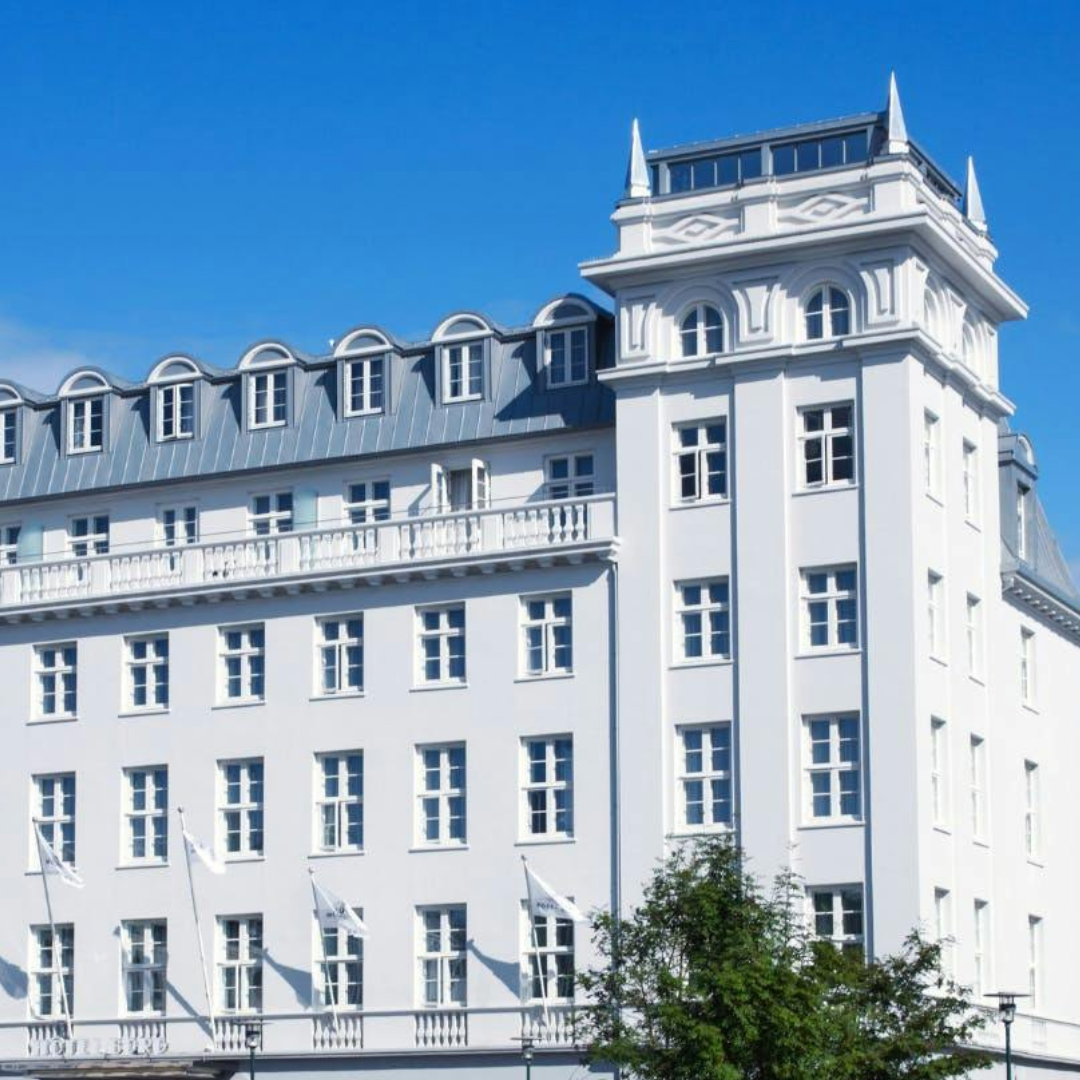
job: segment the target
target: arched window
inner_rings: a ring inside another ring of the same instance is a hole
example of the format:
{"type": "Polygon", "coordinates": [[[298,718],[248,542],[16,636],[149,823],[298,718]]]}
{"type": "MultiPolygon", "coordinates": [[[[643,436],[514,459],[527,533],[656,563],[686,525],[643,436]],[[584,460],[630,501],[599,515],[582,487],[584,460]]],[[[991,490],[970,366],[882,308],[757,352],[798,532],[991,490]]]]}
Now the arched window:
{"type": "Polygon", "coordinates": [[[841,289],[831,286],[820,288],[814,292],[807,303],[805,316],[806,326],[806,336],[808,340],[818,340],[828,337],[841,337],[850,333],[850,304],[847,294],[841,289]]]}
{"type": "Polygon", "coordinates": [[[718,308],[707,304],[697,304],[685,314],[680,325],[681,354],[684,358],[722,353],[723,349],[723,320],[718,308]]]}

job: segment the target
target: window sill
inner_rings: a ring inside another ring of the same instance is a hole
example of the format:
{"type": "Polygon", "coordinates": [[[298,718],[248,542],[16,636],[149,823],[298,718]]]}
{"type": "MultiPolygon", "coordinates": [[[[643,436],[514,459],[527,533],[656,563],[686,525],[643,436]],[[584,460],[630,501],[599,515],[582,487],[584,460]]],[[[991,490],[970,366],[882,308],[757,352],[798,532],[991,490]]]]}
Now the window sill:
{"type": "Polygon", "coordinates": [[[932,826],[933,831],[945,836],[951,837],[953,834],[952,826],[946,823],[935,822],[932,826]]]}
{"type": "Polygon", "coordinates": [[[733,826],[713,826],[711,827],[695,828],[683,827],[665,834],[667,839],[676,841],[696,839],[705,836],[734,836],[735,830],[733,826]]]}
{"type": "Polygon", "coordinates": [[[974,531],[981,534],[982,532],[982,527],[979,522],[965,517],[965,524],[974,531]]]}
{"type": "Polygon", "coordinates": [[[247,863],[261,863],[266,861],[266,854],[251,854],[247,855],[227,855],[220,857],[220,861],[226,865],[242,864],[247,863]]]}
{"type": "Polygon", "coordinates": [[[940,508],[944,509],[945,505],[943,498],[939,495],[928,490],[924,492],[926,498],[940,508]]]}
{"type": "Polygon", "coordinates": [[[415,684],[410,688],[410,692],[425,692],[445,690],[455,690],[468,689],[469,684],[466,680],[459,682],[441,682],[425,684],[415,684]]]}
{"type": "Polygon", "coordinates": [[[253,431],[272,430],[284,428],[288,426],[286,421],[275,421],[257,424],[249,422],[248,427],[248,431],[253,431]]]}
{"type": "Polygon", "coordinates": [[[556,836],[552,837],[532,837],[525,839],[520,839],[515,842],[515,847],[546,846],[576,843],[576,837],[572,836],[556,836]]]}
{"type": "Polygon", "coordinates": [[[838,818],[820,821],[803,822],[799,827],[803,831],[840,829],[845,828],[862,828],[866,822],[860,818],[838,818]]]}
{"type": "Polygon", "coordinates": [[[934,663],[947,668],[949,665],[947,659],[941,656],[932,653],[928,655],[928,659],[934,663]]]}
{"type": "Polygon", "coordinates": [[[987,838],[979,836],[975,836],[972,841],[975,846],[988,850],[990,847],[990,842],[987,838]]]}
{"type": "Polygon", "coordinates": [[[1040,715],[1040,710],[1035,705],[1027,702],[1021,702],[1021,706],[1023,710],[1034,715],[1040,715]]]}
{"type": "Polygon", "coordinates": [[[69,716],[64,716],[46,717],[31,719],[26,722],[28,726],[39,726],[62,723],[68,723],[77,722],[79,718],[76,714],[69,716]]]}
{"type": "Polygon", "coordinates": [[[973,674],[968,674],[969,681],[980,687],[985,688],[986,684],[985,680],[981,675],[973,674]]]}
{"type": "Polygon", "coordinates": [[[717,496],[670,503],[669,509],[673,511],[681,511],[698,509],[704,507],[728,506],[731,502],[730,496],[717,496]]]}
{"type": "Polygon", "coordinates": [[[114,868],[118,871],[137,870],[160,869],[167,869],[170,865],[167,859],[159,861],[131,862],[117,864],[114,868]]]}
{"type": "Polygon", "coordinates": [[[256,700],[238,700],[226,702],[219,702],[210,706],[212,711],[216,711],[232,709],[242,709],[263,706],[266,704],[265,698],[256,700]]]}
{"type": "Polygon", "coordinates": [[[591,379],[587,377],[584,379],[578,379],[570,381],[554,382],[546,379],[546,389],[550,391],[555,391],[572,388],[586,386],[590,383],[591,379]]]}
{"type": "Polygon", "coordinates": [[[155,708],[133,709],[124,710],[117,713],[118,718],[132,718],[148,716],[157,716],[168,715],[170,711],[169,707],[157,707],[155,708]]]}
{"type": "Polygon", "coordinates": [[[860,655],[862,651],[861,647],[824,647],[819,649],[805,650],[800,652],[795,655],[795,660],[802,660],[818,658],[860,655]]]}
{"type": "Polygon", "coordinates": [[[841,482],[798,488],[791,493],[793,497],[803,497],[835,492],[857,490],[859,486],[858,482],[854,481],[850,482],[841,482]]]}
{"type": "Polygon", "coordinates": [[[308,700],[311,702],[328,702],[340,700],[354,700],[363,699],[366,695],[366,691],[357,691],[341,692],[333,694],[314,694],[310,695],[308,700]]]}
{"type": "Polygon", "coordinates": [[[1028,855],[1026,859],[1027,864],[1040,870],[1045,869],[1045,860],[1040,856],[1032,856],[1028,855]]]}
{"type": "Polygon", "coordinates": [[[533,675],[520,675],[515,678],[513,682],[522,684],[547,682],[571,679],[575,677],[576,673],[572,670],[567,672],[556,672],[533,675]]]}
{"type": "Polygon", "coordinates": [[[103,447],[97,447],[77,448],[68,446],[66,451],[68,456],[79,456],[104,452],[103,451],[103,447]]]}
{"type": "Polygon", "coordinates": [[[419,845],[412,846],[407,849],[408,853],[456,852],[469,850],[469,846],[467,842],[464,843],[451,843],[441,844],[419,845]]]}
{"type": "Polygon", "coordinates": [[[449,398],[444,397],[440,400],[442,405],[464,404],[472,402],[483,401],[484,399],[483,394],[472,395],[449,398]]]}
{"type": "Polygon", "coordinates": [[[348,858],[366,855],[366,850],[360,849],[357,850],[316,851],[309,853],[308,858],[313,859],[348,858]]]}
{"type": "Polygon", "coordinates": [[[731,666],[734,662],[732,657],[724,658],[711,658],[673,661],[669,666],[669,670],[681,670],[701,668],[731,666]]]}
{"type": "Polygon", "coordinates": [[[361,417],[384,415],[385,411],[382,407],[377,409],[342,410],[342,419],[349,419],[361,417]]]}

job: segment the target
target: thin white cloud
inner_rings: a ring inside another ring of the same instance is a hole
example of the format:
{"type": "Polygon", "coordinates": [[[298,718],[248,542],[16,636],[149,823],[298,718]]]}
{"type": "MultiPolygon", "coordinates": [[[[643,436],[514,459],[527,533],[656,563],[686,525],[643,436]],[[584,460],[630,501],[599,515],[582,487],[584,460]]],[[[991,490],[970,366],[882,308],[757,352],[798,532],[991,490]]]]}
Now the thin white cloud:
{"type": "Polygon", "coordinates": [[[74,368],[94,362],[91,357],[58,341],[51,335],[38,331],[10,318],[0,315],[0,377],[11,379],[39,392],[53,393],[66,374],[74,368]]]}

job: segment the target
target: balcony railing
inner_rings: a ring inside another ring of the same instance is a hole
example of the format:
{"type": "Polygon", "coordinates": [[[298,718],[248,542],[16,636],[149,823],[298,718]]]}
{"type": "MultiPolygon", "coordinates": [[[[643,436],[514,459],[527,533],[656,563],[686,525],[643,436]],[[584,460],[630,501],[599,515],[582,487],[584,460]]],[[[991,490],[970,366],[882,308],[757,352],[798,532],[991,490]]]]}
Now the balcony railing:
{"type": "Polygon", "coordinates": [[[244,586],[265,587],[274,583],[352,574],[377,576],[381,570],[400,570],[413,565],[523,559],[548,551],[578,552],[615,539],[615,502],[613,494],[578,499],[527,503],[508,508],[489,508],[387,521],[165,548],[160,547],[59,560],[18,564],[0,569],[0,609],[33,608],[99,601],[127,602],[142,596],[212,592],[244,586]]]}

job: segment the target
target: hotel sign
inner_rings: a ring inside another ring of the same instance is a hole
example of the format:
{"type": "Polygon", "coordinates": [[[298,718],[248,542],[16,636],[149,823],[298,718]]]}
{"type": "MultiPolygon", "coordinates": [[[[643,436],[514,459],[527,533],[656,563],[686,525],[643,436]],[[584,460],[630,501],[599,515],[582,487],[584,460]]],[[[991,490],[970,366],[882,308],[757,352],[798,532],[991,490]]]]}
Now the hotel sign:
{"type": "Polygon", "coordinates": [[[151,1058],[168,1053],[168,1040],[163,1036],[137,1036],[125,1038],[107,1038],[95,1037],[70,1039],[57,1037],[43,1040],[39,1043],[33,1056],[52,1060],[78,1058],[151,1058]]]}

